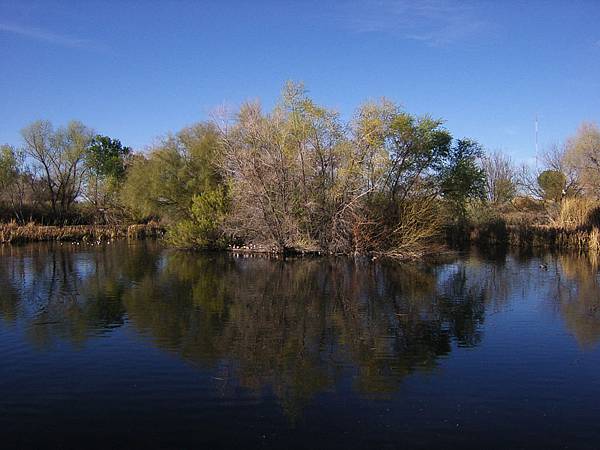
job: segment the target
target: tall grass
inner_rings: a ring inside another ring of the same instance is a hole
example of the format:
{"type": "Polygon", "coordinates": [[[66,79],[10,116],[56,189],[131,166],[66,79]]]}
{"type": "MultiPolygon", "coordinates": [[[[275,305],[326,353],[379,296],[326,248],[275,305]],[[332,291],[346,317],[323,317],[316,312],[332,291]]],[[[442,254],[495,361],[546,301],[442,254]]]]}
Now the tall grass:
{"type": "Polygon", "coordinates": [[[40,241],[74,241],[89,242],[108,241],[125,238],[130,239],[140,239],[146,237],[161,237],[164,233],[164,228],[157,223],[153,222],[147,224],[126,226],[96,225],[58,226],[44,226],[31,223],[24,225],[19,225],[14,222],[6,224],[0,224],[0,243],[18,243],[40,241]]]}
{"type": "Polygon", "coordinates": [[[474,224],[469,231],[470,241],[485,245],[492,245],[503,244],[521,248],[529,248],[572,249],[591,254],[600,254],[600,201],[594,199],[582,198],[564,198],[560,204],[552,205],[555,210],[551,212],[549,219],[540,222],[528,217],[532,212],[528,210],[523,212],[525,220],[514,220],[515,213],[507,214],[500,214],[499,219],[474,224]]]}
{"type": "Polygon", "coordinates": [[[582,197],[575,197],[573,198],[566,198],[562,200],[557,216],[553,221],[552,225],[560,228],[571,229],[588,228],[600,226],[600,203],[598,200],[582,197]]]}

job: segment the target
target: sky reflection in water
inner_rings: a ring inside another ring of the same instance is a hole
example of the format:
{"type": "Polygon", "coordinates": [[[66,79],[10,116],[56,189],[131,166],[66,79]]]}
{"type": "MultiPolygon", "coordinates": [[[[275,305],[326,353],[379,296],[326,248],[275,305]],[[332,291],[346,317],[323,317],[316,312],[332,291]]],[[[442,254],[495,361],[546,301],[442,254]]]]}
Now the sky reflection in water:
{"type": "Polygon", "coordinates": [[[564,255],[470,254],[442,264],[376,264],[343,258],[278,260],[172,252],[147,242],[81,249],[71,245],[4,247],[0,252],[0,428],[8,446],[138,446],[189,447],[206,443],[213,447],[414,447],[501,448],[509,446],[593,448],[600,435],[596,425],[600,412],[600,281],[596,263],[586,258],[564,255]]]}

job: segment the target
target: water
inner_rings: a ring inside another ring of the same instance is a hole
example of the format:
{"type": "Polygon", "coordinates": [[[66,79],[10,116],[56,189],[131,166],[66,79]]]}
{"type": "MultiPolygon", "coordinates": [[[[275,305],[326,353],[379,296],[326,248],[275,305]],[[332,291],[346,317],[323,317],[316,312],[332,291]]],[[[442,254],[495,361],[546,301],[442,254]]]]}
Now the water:
{"type": "Polygon", "coordinates": [[[592,261],[575,256],[498,254],[486,257],[472,253],[438,264],[385,264],[338,259],[267,260],[219,254],[203,255],[168,251],[151,242],[97,247],[37,245],[0,248],[0,432],[2,448],[254,448],[598,448],[600,441],[600,276],[592,261]]]}

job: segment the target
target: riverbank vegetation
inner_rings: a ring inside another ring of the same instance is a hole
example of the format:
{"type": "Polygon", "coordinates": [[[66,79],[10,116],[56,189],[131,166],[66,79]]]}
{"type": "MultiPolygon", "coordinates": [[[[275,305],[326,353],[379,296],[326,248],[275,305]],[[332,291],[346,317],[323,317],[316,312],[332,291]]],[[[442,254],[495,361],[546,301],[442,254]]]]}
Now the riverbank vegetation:
{"type": "Polygon", "coordinates": [[[115,225],[81,225],[49,226],[30,223],[23,225],[18,225],[15,221],[7,224],[0,224],[0,244],[7,244],[31,242],[53,241],[94,244],[109,243],[118,239],[129,239],[158,238],[164,236],[164,228],[156,222],[152,222],[145,224],[115,225]]]}
{"type": "Polygon", "coordinates": [[[348,121],[336,112],[315,103],[300,84],[288,83],[273,110],[265,111],[257,101],[244,104],[236,111],[186,128],[163,138],[145,152],[136,153],[116,139],[100,135],[77,121],[55,130],[49,122],[38,121],[24,128],[21,147],[2,146],[0,154],[0,215],[5,222],[32,223],[62,227],[76,225],[121,227],[152,222],[167,229],[167,239],[175,247],[206,249],[230,248],[272,252],[313,252],[411,258],[437,251],[446,243],[468,243],[564,246],[600,251],[599,235],[600,155],[600,129],[587,123],[563,145],[552,148],[535,167],[518,167],[502,152],[486,152],[471,138],[454,138],[439,118],[412,115],[388,100],[364,103],[348,121]]]}

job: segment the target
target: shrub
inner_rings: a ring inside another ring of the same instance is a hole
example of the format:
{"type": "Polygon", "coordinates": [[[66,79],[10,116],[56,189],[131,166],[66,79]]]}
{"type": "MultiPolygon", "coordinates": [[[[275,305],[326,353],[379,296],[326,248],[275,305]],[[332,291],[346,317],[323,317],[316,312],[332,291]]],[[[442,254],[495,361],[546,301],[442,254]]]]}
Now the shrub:
{"type": "Polygon", "coordinates": [[[222,230],[222,226],[229,209],[229,197],[225,186],[221,186],[212,190],[206,191],[203,194],[194,196],[192,200],[192,205],[189,218],[180,221],[173,225],[169,231],[167,237],[170,243],[175,246],[181,248],[211,249],[225,247],[227,243],[227,239],[222,230]]]}

